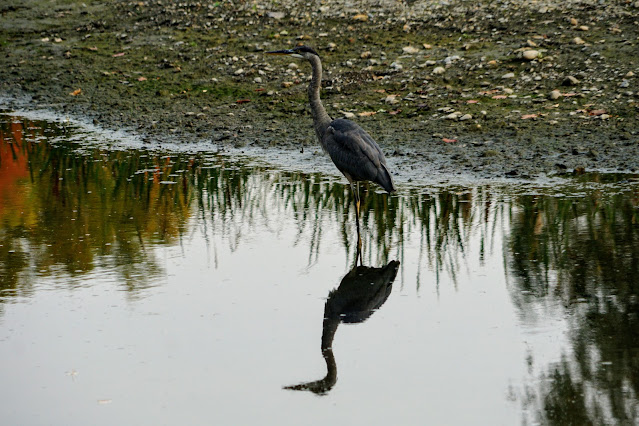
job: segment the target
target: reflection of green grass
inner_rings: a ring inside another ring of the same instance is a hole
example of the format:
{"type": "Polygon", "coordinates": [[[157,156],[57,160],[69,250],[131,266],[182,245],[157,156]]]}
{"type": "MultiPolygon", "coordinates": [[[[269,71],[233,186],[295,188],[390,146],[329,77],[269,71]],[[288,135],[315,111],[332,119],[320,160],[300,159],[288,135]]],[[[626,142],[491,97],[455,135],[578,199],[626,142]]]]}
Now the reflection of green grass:
{"type": "MultiPolygon", "coordinates": [[[[146,257],[143,247],[157,238],[168,243],[183,231],[186,219],[195,212],[210,222],[210,227],[223,235],[234,234],[239,242],[247,224],[253,224],[257,217],[274,215],[289,210],[297,219],[300,234],[310,231],[309,263],[316,259],[323,243],[321,229],[327,219],[341,224],[344,250],[349,259],[354,252],[353,238],[356,234],[353,220],[353,200],[350,187],[340,182],[328,181],[322,176],[288,172],[270,173],[271,178],[264,178],[260,167],[241,167],[221,157],[214,160],[177,154],[170,157],[170,163],[159,155],[143,155],[139,152],[103,152],[96,149],[83,156],[74,154],[72,145],[23,145],[23,155],[28,155],[39,198],[34,210],[42,209],[43,225],[30,234],[38,244],[60,238],[69,243],[45,259],[49,262],[65,264],[71,274],[84,273],[92,269],[97,256],[118,253],[117,257],[132,266],[154,261],[146,257]],[[158,179],[177,181],[178,185],[158,185],[158,179]],[[78,240],[77,236],[89,233],[91,238],[78,240]],[[158,170],[158,177],[152,172],[137,173],[141,170],[158,170]],[[216,167],[206,166],[212,160],[216,167]],[[269,206],[263,204],[272,197],[269,206]],[[148,211],[161,212],[159,216],[148,211]]],[[[483,213],[473,211],[470,193],[443,192],[435,197],[417,192],[409,197],[394,197],[370,191],[365,195],[361,218],[370,263],[380,264],[399,256],[404,250],[405,236],[414,233],[421,235],[423,257],[438,271],[456,275],[460,256],[464,256],[470,229],[483,213]]],[[[230,90],[231,97],[239,93],[230,90]]]]}

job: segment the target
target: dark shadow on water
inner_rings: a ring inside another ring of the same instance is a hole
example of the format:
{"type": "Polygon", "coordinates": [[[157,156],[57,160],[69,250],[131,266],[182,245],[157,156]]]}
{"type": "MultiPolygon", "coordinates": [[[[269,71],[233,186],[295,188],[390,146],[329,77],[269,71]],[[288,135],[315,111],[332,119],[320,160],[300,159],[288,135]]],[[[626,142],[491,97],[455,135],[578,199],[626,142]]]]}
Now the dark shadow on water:
{"type": "Polygon", "coordinates": [[[333,387],[337,381],[337,366],[332,345],[335,334],[340,323],[353,324],[361,323],[365,321],[386,302],[391,293],[393,283],[396,277],[400,262],[392,261],[380,268],[361,266],[357,266],[358,261],[356,258],[355,265],[343,278],[337,288],[330,291],[325,305],[321,343],[321,353],[326,363],[327,373],[325,377],[319,380],[284,387],[285,389],[307,391],[322,395],[328,393],[333,387]]]}

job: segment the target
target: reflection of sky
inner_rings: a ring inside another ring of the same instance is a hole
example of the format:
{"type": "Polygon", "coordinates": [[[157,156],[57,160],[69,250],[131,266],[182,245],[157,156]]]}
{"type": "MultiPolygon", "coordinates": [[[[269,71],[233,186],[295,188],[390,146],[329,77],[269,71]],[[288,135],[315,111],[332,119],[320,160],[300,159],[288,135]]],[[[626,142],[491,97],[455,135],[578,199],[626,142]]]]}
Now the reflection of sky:
{"type": "MultiPolygon", "coordinates": [[[[388,258],[402,261],[389,300],[364,323],[339,326],[333,345],[339,381],[326,396],[282,390],[282,386],[322,377],[326,370],[320,350],[324,304],[330,290],[337,286],[354,261],[344,246],[342,221],[354,219],[339,209],[320,211],[318,222],[300,226],[300,216],[267,188],[277,171],[255,172],[247,181],[245,198],[225,217],[215,207],[202,214],[193,203],[185,214],[185,229],[168,242],[145,242],[145,257],[159,266],[145,278],[150,282],[131,291],[118,269],[123,266],[98,255],[94,270],[71,276],[62,269],[29,276],[30,298],[5,297],[0,323],[0,357],[7,368],[0,369],[0,417],[9,424],[315,424],[332,422],[336,424],[514,424],[521,422],[524,390],[569,351],[567,314],[559,299],[533,296],[521,291],[505,266],[505,236],[510,228],[508,215],[481,214],[486,207],[479,202],[471,206],[470,225],[463,229],[464,253],[451,241],[442,247],[446,267],[436,266],[434,249],[425,250],[419,225],[408,209],[401,206],[407,226],[400,245],[393,238],[388,258]],[[257,201],[254,211],[236,207],[257,201]],[[315,243],[318,229],[322,244],[315,243]]],[[[373,215],[364,232],[364,260],[371,266],[380,266],[376,238],[366,238],[376,230],[373,215]]],[[[491,210],[500,212],[508,202],[493,200],[491,210]]]]}

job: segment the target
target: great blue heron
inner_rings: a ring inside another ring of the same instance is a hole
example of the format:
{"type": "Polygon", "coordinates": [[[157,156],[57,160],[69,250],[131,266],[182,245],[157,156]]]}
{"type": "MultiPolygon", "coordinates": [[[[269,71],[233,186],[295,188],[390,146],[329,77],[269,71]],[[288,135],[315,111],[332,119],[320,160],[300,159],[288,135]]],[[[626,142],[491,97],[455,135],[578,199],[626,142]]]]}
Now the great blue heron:
{"type": "Polygon", "coordinates": [[[285,389],[296,390],[307,390],[319,394],[324,394],[330,391],[337,381],[337,367],[332,347],[335,334],[340,323],[362,323],[384,304],[392,290],[392,285],[398,271],[400,261],[392,261],[385,266],[378,268],[357,266],[357,259],[354,267],[342,280],[338,288],[331,291],[325,304],[321,345],[321,351],[327,367],[326,377],[318,380],[285,387],[285,389]]]}
{"type": "Polygon", "coordinates": [[[320,99],[320,91],[322,75],[322,66],[318,53],[310,47],[304,46],[299,46],[291,49],[265,52],[274,55],[287,55],[297,58],[309,60],[312,68],[312,79],[308,89],[309,100],[316,134],[322,147],[330,156],[333,162],[349,181],[354,195],[359,236],[359,216],[360,202],[358,181],[371,181],[378,184],[390,193],[395,192],[395,187],[383,153],[373,138],[362,128],[358,124],[346,119],[331,119],[327,113],[320,99]]]}

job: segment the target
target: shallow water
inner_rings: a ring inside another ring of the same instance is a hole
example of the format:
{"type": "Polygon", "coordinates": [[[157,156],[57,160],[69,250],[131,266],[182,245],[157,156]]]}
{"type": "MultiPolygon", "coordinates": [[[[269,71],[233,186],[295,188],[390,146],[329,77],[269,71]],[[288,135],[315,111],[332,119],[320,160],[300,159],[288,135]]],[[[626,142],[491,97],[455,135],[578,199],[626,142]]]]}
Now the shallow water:
{"type": "Polygon", "coordinates": [[[301,171],[284,171],[258,160],[200,152],[117,148],[64,124],[0,115],[0,404],[0,416],[5,424],[274,424],[500,424],[636,422],[639,416],[639,182],[636,176],[590,174],[544,183],[400,186],[399,193],[390,197],[371,187],[364,200],[362,216],[363,266],[356,269],[356,230],[350,190],[342,178],[301,171]]]}

